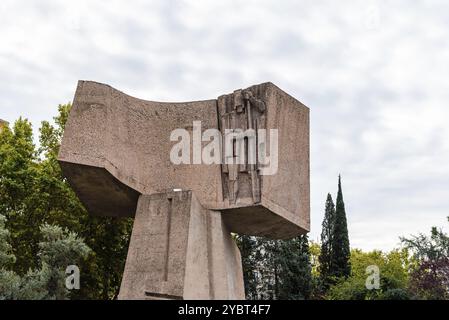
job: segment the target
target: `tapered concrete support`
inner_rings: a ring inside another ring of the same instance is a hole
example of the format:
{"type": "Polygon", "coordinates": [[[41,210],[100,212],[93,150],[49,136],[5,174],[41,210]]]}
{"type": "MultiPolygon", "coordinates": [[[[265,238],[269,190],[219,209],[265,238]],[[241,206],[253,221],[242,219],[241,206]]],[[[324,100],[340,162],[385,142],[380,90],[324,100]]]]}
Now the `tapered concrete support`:
{"type": "Polygon", "coordinates": [[[244,299],[244,287],[240,253],[229,231],[224,223],[220,212],[206,209],[202,206],[191,191],[183,191],[139,196],[138,204],[125,269],[120,290],[119,299],[244,299]]]}

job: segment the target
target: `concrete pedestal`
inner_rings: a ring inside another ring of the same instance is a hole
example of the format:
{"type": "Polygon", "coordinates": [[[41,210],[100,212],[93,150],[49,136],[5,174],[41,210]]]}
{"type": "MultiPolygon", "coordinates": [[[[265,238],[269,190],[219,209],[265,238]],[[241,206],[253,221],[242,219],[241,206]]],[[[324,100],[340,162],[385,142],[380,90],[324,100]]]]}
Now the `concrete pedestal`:
{"type": "Polygon", "coordinates": [[[244,299],[244,287],[240,253],[229,231],[224,223],[221,212],[204,209],[191,191],[140,195],[120,292],[119,299],[244,299]]]}

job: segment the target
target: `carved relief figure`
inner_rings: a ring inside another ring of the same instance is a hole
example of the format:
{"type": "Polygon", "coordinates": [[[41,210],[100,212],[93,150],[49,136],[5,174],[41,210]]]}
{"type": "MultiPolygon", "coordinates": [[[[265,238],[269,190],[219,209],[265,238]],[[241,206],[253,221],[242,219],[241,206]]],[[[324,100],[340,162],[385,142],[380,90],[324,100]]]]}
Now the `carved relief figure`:
{"type": "Polygon", "coordinates": [[[224,158],[222,168],[223,176],[224,194],[228,199],[231,204],[236,204],[238,199],[247,198],[252,198],[253,203],[260,203],[260,187],[259,165],[257,157],[257,149],[258,141],[257,130],[265,128],[265,116],[266,106],[263,100],[256,98],[251,90],[237,90],[232,94],[223,96],[218,99],[218,107],[220,118],[220,124],[225,136],[226,145],[233,145],[231,150],[227,149],[223,150],[224,158]]]}

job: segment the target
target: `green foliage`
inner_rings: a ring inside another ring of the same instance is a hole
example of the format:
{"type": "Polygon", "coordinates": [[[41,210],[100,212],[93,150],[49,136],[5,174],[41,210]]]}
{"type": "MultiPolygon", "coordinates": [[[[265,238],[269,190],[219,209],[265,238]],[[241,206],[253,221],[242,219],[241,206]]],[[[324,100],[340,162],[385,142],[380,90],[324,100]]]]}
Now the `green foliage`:
{"type": "Polygon", "coordinates": [[[263,239],[265,238],[259,238],[258,240],[260,255],[259,253],[260,259],[258,263],[258,271],[260,284],[258,289],[259,293],[259,299],[263,299],[272,300],[277,299],[279,292],[279,259],[280,249],[278,241],[263,239]]]}
{"type": "Polygon", "coordinates": [[[369,252],[353,249],[350,253],[345,209],[340,179],[339,177],[337,203],[335,210],[331,195],[327,196],[325,215],[321,237],[321,244],[307,241],[305,236],[287,241],[275,241],[252,237],[244,237],[246,242],[239,242],[242,254],[247,295],[251,299],[305,299],[358,300],[398,300],[421,299],[449,299],[449,236],[440,229],[433,228],[430,236],[421,234],[402,241],[405,246],[385,253],[377,250],[369,252]],[[372,284],[372,270],[378,270],[378,287],[372,288],[366,284],[372,284]]]}
{"type": "Polygon", "coordinates": [[[279,259],[280,269],[279,282],[280,282],[278,299],[285,300],[302,300],[310,298],[312,291],[312,279],[311,270],[312,268],[310,258],[309,243],[307,234],[287,241],[282,241],[280,244],[280,252],[279,259]]]}
{"type": "Polygon", "coordinates": [[[331,300],[365,300],[369,293],[365,285],[365,279],[358,277],[351,277],[346,279],[340,279],[340,281],[334,285],[330,287],[326,295],[326,299],[331,300]]]}
{"type": "Polygon", "coordinates": [[[403,245],[413,252],[416,262],[410,275],[410,283],[409,290],[415,299],[436,300],[445,300],[449,299],[449,235],[444,233],[440,228],[432,228],[430,236],[422,234],[408,238],[401,238],[403,245]]]}
{"type": "Polygon", "coordinates": [[[59,284],[63,283],[66,277],[65,268],[70,265],[77,263],[78,257],[87,257],[90,251],[83,241],[79,239],[76,233],[65,230],[58,226],[53,226],[46,224],[40,228],[44,240],[39,243],[39,257],[43,266],[40,271],[36,273],[32,273],[31,276],[45,282],[48,293],[45,298],[65,299],[67,295],[67,290],[59,284]]]}
{"type": "Polygon", "coordinates": [[[384,253],[380,251],[364,252],[357,249],[351,250],[351,257],[352,273],[350,277],[346,278],[341,278],[335,285],[331,286],[325,298],[333,300],[372,300],[391,299],[393,295],[401,293],[405,296],[408,283],[408,273],[412,262],[407,250],[394,250],[388,253],[384,253]],[[370,266],[378,266],[380,273],[379,275],[380,285],[379,289],[368,289],[366,283],[368,275],[366,270],[370,266]]]}
{"type": "Polygon", "coordinates": [[[334,226],[331,242],[331,275],[336,278],[345,277],[349,277],[351,273],[350,254],[351,254],[350,249],[346,215],[341,184],[341,178],[339,175],[338,188],[338,193],[336,203],[334,226]]]}
{"type": "Polygon", "coordinates": [[[324,297],[330,286],[344,280],[340,279],[349,277],[351,272],[349,240],[345,208],[341,184],[341,177],[339,176],[338,184],[337,203],[335,207],[331,194],[328,194],[325,206],[325,213],[322,225],[320,254],[318,260],[318,269],[319,275],[318,282],[315,287],[315,298],[324,297]]]}
{"type": "Polygon", "coordinates": [[[324,289],[328,288],[332,282],[333,269],[331,264],[332,262],[332,250],[333,236],[335,229],[335,208],[333,200],[331,194],[328,194],[326,201],[325,210],[325,214],[322,225],[321,240],[321,248],[319,258],[319,265],[320,279],[324,289]]]}
{"type": "Polygon", "coordinates": [[[246,299],[251,300],[255,300],[258,298],[257,283],[258,285],[257,272],[257,265],[260,260],[260,252],[257,247],[258,243],[256,238],[249,236],[241,235],[236,237],[236,241],[241,253],[242,261],[242,266],[244,281],[246,299]]]}
{"type": "Polygon", "coordinates": [[[45,224],[58,225],[80,235],[92,250],[88,257],[81,261],[80,268],[83,272],[81,289],[71,294],[71,298],[88,299],[110,299],[117,296],[123,271],[132,224],[132,219],[97,218],[89,216],[77,197],[62,174],[57,159],[60,143],[71,106],[67,104],[58,106],[58,116],[54,118],[54,125],[47,121],[42,122],[39,136],[40,146],[37,150],[33,142],[31,124],[25,119],[19,118],[11,129],[5,127],[0,133],[0,210],[7,218],[6,225],[10,232],[12,249],[17,261],[12,269],[20,276],[28,275],[30,269],[38,269],[40,262],[38,255],[39,245],[43,238],[42,232],[37,226],[45,224]]]}
{"type": "Polygon", "coordinates": [[[85,222],[83,235],[86,239],[86,243],[93,249],[94,253],[82,266],[87,270],[83,273],[84,279],[84,287],[82,286],[78,296],[75,298],[104,299],[116,299],[118,295],[123,272],[126,259],[129,241],[132,229],[132,219],[120,219],[112,217],[95,217],[89,216],[89,219],[85,222]]]}
{"type": "Polygon", "coordinates": [[[312,265],[311,267],[309,245],[307,236],[301,236],[297,238],[289,240],[270,240],[258,237],[239,236],[237,242],[241,251],[246,295],[246,299],[266,299],[270,300],[275,299],[308,299],[311,294],[313,283],[311,273],[312,265]]]}
{"type": "Polygon", "coordinates": [[[429,261],[433,261],[437,260],[446,259],[449,255],[449,235],[445,234],[442,230],[437,228],[438,227],[433,227],[429,236],[422,234],[417,235],[419,236],[413,236],[410,238],[401,238],[402,243],[408,248],[412,250],[416,258],[420,260],[429,261]]]}
{"type": "Polygon", "coordinates": [[[81,258],[86,258],[90,250],[76,234],[63,229],[57,226],[43,225],[40,229],[43,236],[43,241],[39,243],[39,250],[38,254],[40,265],[39,269],[30,270],[22,277],[13,271],[7,269],[14,262],[15,258],[10,252],[11,248],[9,244],[9,232],[5,226],[5,217],[0,214],[0,239],[3,243],[0,247],[0,283],[0,300],[7,299],[65,299],[69,296],[69,292],[65,285],[65,280],[67,276],[65,273],[66,267],[72,264],[77,264],[81,258]]]}
{"type": "Polygon", "coordinates": [[[395,288],[397,289],[390,289],[384,292],[382,296],[382,299],[385,300],[410,300],[411,298],[409,292],[405,289],[399,288],[395,288]]]}
{"type": "Polygon", "coordinates": [[[310,241],[309,243],[310,261],[312,269],[311,268],[312,277],[315,278],[319,278],[320,276],[320,265],[319,258],[321,255],[321,244],[313,241],[310,241]]]}
{"type": "Polygon", "coordinates": [[[20,289],[20,277],[13,272],[8,270],[7,269],[13,265],[16,260],[15,256],[12,253],[12,248],[9,242],[10,234],[5,225],[6,219],[3,215],[0,215],[0,300],[14,298],[12,297],[17,296],[20,289]]]}
{"type": "Polygon", "coordinates": [[[35,189],[35,184],[38,174],[38,166],[36,162],[36,153],[34,148],[31,125],[26,119],[19,118],[15,123],[12,132],[7,126],[2,130],[0,134],[0,212],[4,213],[8,219],[7,226],[11,233],[11,238],[12,246],[17,258],[16,267],[25,273],[28,268],[23,265],[27,263],[35,267],[37,262],[36,255],[31,253],[32,251],[36,252],[37,248],[37,240],[34,244],[26,241],[39,231],[34,228],[22,228],[26,225],[36,226],[40,224],[34,220],[34,216],[26,214],[28,210],[33,204],[30,198],[35,189]]]}
{"type": "Polygon", "coordinates": [[[10,232],[7,230],[5,225],[6,219],[3,215],[0,215],[0,268],[4,268],[9,267],[15,263],[16,259],[14,255],[12,253],[12,248],[10,244],[9,243],[10,232]]]}

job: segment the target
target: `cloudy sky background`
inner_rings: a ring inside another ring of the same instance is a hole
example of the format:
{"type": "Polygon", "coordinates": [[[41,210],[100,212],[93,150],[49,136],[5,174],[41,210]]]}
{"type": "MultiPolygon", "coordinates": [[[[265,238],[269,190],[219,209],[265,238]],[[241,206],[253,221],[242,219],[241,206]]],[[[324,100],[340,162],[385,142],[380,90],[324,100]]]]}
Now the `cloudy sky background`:
{"type": "Polygon", "coordinates": [[[449,1],[281,1],[248,0],[242,1],[49,1],[1,0],[0,8],[0,118],[12,122],[21,115],[31,120],[37,132],[40,122],[55,116],[57,104],[72,101],[78,78],[107,83],[124,92],[143,99],[166,101],[184,101],[214,98],[221,94],[270,80],[311,108],[311,150],[312,240],[319,239],[326,195],[330,191],[335,197],[338,173],[342,174],[351,245],[365,249],[390,249],[398,245],[398,236],[428,231],[432,225],[444,226],[449,212],[449,1]]]}

